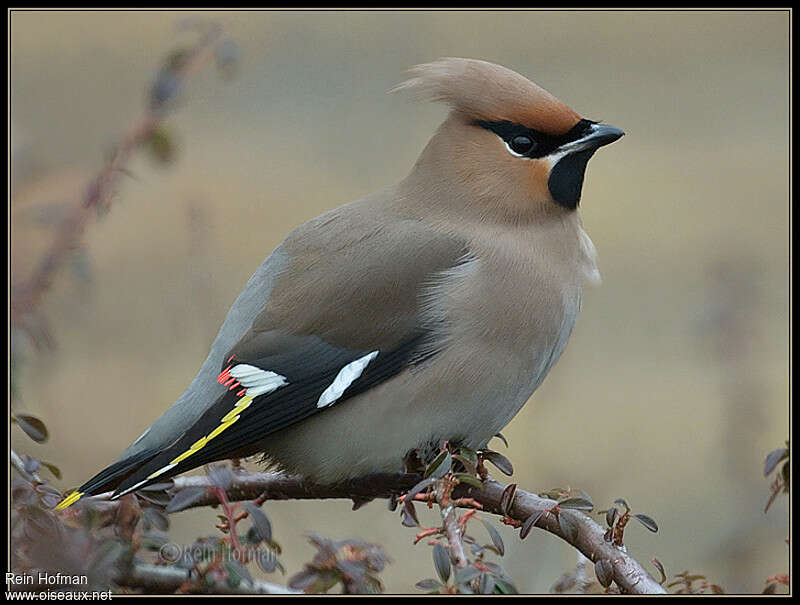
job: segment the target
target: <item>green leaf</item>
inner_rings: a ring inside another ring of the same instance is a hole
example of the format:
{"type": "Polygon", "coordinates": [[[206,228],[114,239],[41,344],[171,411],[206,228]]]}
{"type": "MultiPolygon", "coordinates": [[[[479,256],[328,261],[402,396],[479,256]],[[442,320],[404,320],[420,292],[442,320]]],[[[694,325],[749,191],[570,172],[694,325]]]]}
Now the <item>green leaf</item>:
{"type": "Polygon", "coordinates": [[[429,478],[438,479],[442,477],[450,471],[452,464],[452,457],[449,451],[443,450],[426,469],[424,476],[424,478],[429,478]]]}
{"type": "Polygon", "coordinates": [[[619,498],[614,501],[615,504],[619,504],[625,507],[626,511],[630,511],[631,510],[629,506],[625,500],[621,498],[619,498]]]}
{"type": "Polygon", "coordinates": [[[508,476],[513,475],[513,465],[506,457],[499,453],[490,450],[482,451],[481,457],[490,462],[495,466],[503,473],[508,476]]]}
{"type": "Polygon", "coordinates": [[[779,448],[769,453],[765,459],[764,472],[764,476],[767,476],[773,472],[778,463],[789,456],[789,450],[786,448],[779,448]]]}
{"type": "Polygon", "coordinates": [[[495,579],[495,594],[518,594],[518,591],[514,585],[514,584],[507,580],[495,579]]]}
{"type": "Polygon", "coordinates": [[[503,434],[498,432],[493,436],[501,440],[508,449],[509,446],[507,439],[504,436],[503,434]]]}
{"type": "Polygon", "coordinates": [[[476,451],[472,449],[462,445],[459,449],[459,454],[466,458],[468,460],[475,466],[477,465],[478,461],[478,456],[476,451]]]}
{"type": "Polygon", "coordinates": [[[494,592],[495,582],[494,578],[488,573],[484,573],[480,575],[479,592],[481,594],[491,594],[494,592]]]}
{"type": "Polygon", "coordinates": [[[51,463],[43,461],[40,461],[40,464],[49,470],[52,475],[57,479],[61,479],[62,477],[60,469],[55,465],[51,463]]]}
{"type": "Polygon", "coordinates": [[[465,483],[475,487],[479,489],[483,489],[483,484],[480,479],[472,475],[465,473],[457,473],[453,476],[461,483],[465,483]]]}
{"type": "Polygon", "coordinates": [[[178,492],[170,501],[166,508],[166,513],[175,513],[186,509],[196,502],[203,498],[206,494],[206,488],[200,487],[189,487],[178,492]]]}
{"type": "Polygon", "coordinates": [[[542,511],[531,515],[524,521],[521,527],[520,534],[520,539],[525,539],[537,522],[541,516],[545,514],[546,511],[542,511]]]}
{"type": "Polygon", "coordinates": [[[497,529],[489,523],[482,519],[481,519],[489,534],[493,544],[497,550],[498,554],[503,557],[505,550],[503,541],[497,529]]]}
{"type": "Polygon", "coordinates": [[[440,544],[438,543],[433,546],[433,553],[434,566],[437,574],[444,584],[447,582],[451,573],[451,562],[449,552],[440,544]]]}
{"type": "Polygon", "coordinates": [[[460,454],[453,454],[452,459],[459,462],[464,466],[465,471],[469,474],[476,474],[476,465],[465,457],[460,454]]]}
{"type": "Polygon", "coordinates": [[[658,530],[658,526],[656,522],[650,517],[646,515],[642,514],[635,514],[634,517],[645,527],[652,532],[656,533],[658,530]]]}
{"type": "Polygon", "coordinates": [[[224,565],[228,578],[228,585],[233,588],[238,587],[243,581],[252,582],[252,577],[249,571],[240,563],[235,559],[229,558],[224,565]]]}
{"type": "Polygon", "coordinates": [[[439,582],[433,579],[425,579],[416,583],[415,586],[418,590],[424,591],[430,593],[439,592],[444,586],[439,582]]]}
{"type": "Polygon", "coordinates": [[[558,502],[559,508],[587,511],[591,511],[594,506],[593,502],[583,497],[570,497],[558,502]]]}
{"type": "Polygon", "coordinates": [[[481,575],[481,571],[473,566],[469,566],[464,568],[456,569],[455,574],[455,580],[456,584],[465,584],[472,581],[480,575],[481,575]]]}
{"type": "Polygon", "coordinates": [[[252,528],[257,538],[264,541],[269,542],[272,540],[272,531],[271,524],[267,516],[261,509],[251,502],[246,502],[244,505],[245,510],[247,511],[252,522],[252,528]]]}
{"type": "Polygon", "coordinates": [[[414,505],[414,497],[435,483],[433,478],[426,478],[421,481],[411,488],[404,499],[402,512],[403,514],[403,525],[409,527],[419,526],[419,523],[414,505]]]}

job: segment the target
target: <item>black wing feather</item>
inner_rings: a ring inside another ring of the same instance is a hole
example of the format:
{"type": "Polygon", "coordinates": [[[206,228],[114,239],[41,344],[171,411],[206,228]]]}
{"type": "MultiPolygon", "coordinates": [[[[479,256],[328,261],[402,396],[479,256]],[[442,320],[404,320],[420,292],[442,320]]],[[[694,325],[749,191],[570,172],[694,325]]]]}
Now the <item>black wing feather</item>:
{"type": "MultiPolygon", "coordinates": [[[[394,349],[379,352],[358,378],[354,380],[335,403],[324,408],[317,408],[318,399],[344,366],[371,353],[371,351],[346,349],[333,346],[314,336],[305,337],[302,345],[283,352],[258,359],[246,360],[248,364],[286,376],[288,383],[274,391],[255,397],[249,407],[241,412],[239,420],[196,452],[168,471],[144,483],[140,487],[187,471],[207,463],[231,457],[233,452],[247,451],[271,434],[317,413],[323,413],[329,407],[342,405],[345,400],[365,391],[397,374],[408,366],[422,338],[422,333],[409,338],[394,349]]],[[[114,495],[122,493],[164,467],[187,450],[194,443],[218,427],[222,418],[232,410],[239,398],[233,392],[227,391],[200,418],[197,422],[168,448],[162,451],[119,485],[114,495]]]]}

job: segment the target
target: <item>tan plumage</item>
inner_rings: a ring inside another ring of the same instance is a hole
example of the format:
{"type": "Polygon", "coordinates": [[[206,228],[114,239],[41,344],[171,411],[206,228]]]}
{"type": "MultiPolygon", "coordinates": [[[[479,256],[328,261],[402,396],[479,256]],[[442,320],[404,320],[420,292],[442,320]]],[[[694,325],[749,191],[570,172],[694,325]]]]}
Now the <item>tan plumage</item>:
{"type": "Polygon", "coordinates": [[[273,463],[323,483],[380,470],[400,470],[404,456],[413,448],[435,448],[445,440],[480,448],[512,419],[561,355],[579,310],[584,282],[598,279],[594,249],[576,214],[585,163],[598,147],[623,136],[619,130],[586,120],[542,89],[508,68],[470,59],[445,59],[411,69],[411,78],[396,88],[449,104],[450,113],[421,154],[410,174],[401,183],[329,212],[295,229],[258,269],[230,311],[203,367],[188,389],[114,465],[83,486],[78,493],[91,493],[115,487],[118,495],[213,460],[244,453],[264,452],[273,463]]]}
{"type": "Polygon", "coordinates": [[[432,63],[417,65],[409,70],[409,79],[395,87],[393,91],[407,91],[421,99],[444,102],[454,109],[474,118],[499,121],[508,120],[549,134],[558,135],[564,134],[580,120],[579,115],[548,92],[521,75],[502,66],[479,60],[459,58],[445,58],[432,63]]]}

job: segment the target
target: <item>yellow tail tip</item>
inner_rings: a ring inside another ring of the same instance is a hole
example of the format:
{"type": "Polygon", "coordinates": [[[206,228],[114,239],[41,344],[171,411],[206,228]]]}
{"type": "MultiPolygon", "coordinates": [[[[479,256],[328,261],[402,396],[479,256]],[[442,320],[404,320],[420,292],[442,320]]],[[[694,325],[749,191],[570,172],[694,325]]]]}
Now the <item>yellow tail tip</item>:
{"type": "Polygon", "coordinates": [[[82,497],[84,494],[81,492],[74,491],[66,497],[56,506],[54,510],[62,510],[70,506],[82,497]]]}

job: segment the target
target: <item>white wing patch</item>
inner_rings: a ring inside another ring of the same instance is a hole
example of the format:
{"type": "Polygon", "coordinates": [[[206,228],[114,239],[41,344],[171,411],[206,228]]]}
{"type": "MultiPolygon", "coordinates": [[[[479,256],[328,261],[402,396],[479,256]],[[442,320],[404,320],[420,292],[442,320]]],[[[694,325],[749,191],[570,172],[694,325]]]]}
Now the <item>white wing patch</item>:
{"type": "Polygon", "coordinates": [[[317,408],[322,408],[330,405],[336,402],[353,382],[360,377],[369,363],[378,355],[379,351],[374,351],[346,365],[339,372],[331,384],[321,395],[317,403],[317,408]]]}
{"type": "Polygon", "coordinates": [[[271,392],[282,386],[286,385],[288,382],[284,376],[247,364],[238,364],[230,369],[230,375],[238,381],[246,390],[246,395],[250,397],[254,397],[271,392]]]}

